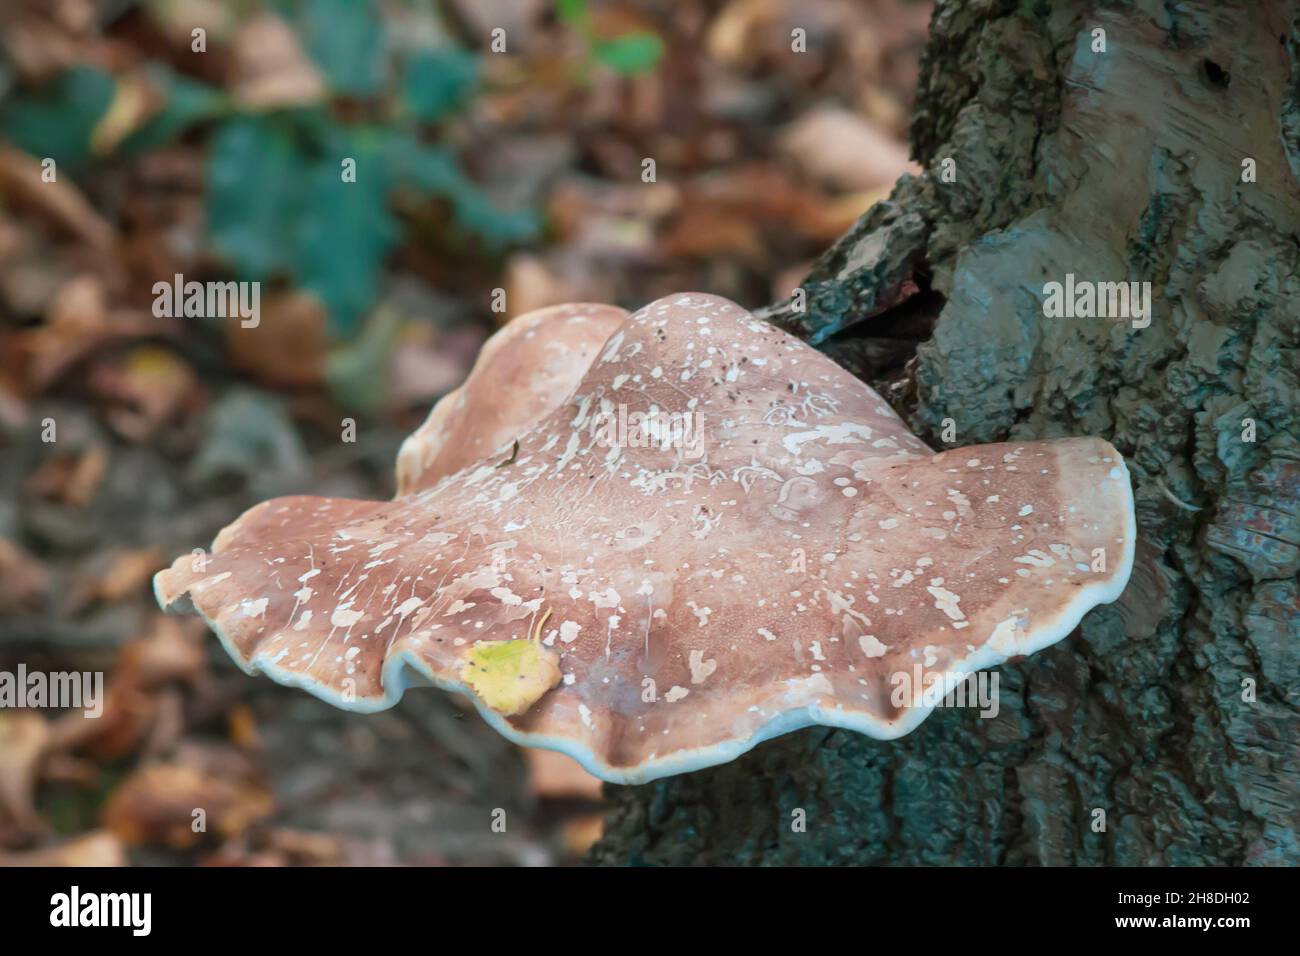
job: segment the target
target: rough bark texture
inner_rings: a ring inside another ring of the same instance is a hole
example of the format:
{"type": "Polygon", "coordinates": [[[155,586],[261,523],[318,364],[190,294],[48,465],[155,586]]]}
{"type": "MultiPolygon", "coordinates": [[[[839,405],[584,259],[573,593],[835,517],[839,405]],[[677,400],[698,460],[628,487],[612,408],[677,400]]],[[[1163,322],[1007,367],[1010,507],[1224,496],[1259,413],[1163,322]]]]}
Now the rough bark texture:
{"type": "Polygon", "coordinates": [[[821,728],[766,743],[730,765],[634,788],[609,787],[614,806],[591,860],[608,864],[1300,864],[1300,593],[1300,440],[1300,2],[1263,0],[1091,4],[1075,0],[939,0],[911,137],[925,176],[903,181],[818,263],[808,280],[808,312],[777,305],[767,317],[818,345],[881,389],[933,446],[1077,434],[1105,435],[1125,454],[1134,476],[1141,543],[1131,585],[1120,603],[1095,610],[1063,643],[1001,671],[1001,714],[982,720],[972,710],[940,709],[913,735],[891,743],[821,728]],[[1090,281],[1151,281],[1154,318],[1144,330],[1122,320],[1044,318],[1044,285],[1068,274],[1090,281]],[[1243,182],[1244,159],[1255,160],[1255,182],[1243,182]],[[1105,29],[1106,52],[1093,51],[1096,28],[1105,29]]]}

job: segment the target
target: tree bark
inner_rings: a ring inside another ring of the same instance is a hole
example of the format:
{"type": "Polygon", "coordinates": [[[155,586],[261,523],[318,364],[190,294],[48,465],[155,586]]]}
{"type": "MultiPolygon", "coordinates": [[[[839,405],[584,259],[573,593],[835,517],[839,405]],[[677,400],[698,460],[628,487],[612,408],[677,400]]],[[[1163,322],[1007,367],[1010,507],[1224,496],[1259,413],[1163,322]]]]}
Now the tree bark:
{"type": "Polygon", "coordinates": [[[1079,434],[1104,435],[1124,453],[1133,475],[1140,540],[1132,581],[1119,603],[1095,609],[1063,643],[1001,670],[1000,714],[987,720],[968,709],[938,709],[915,733],[897,741],[877,741],[845,731],[813,728],[766,743],[728,765],[637,787],[608,787],[613,807],[590,860],[606,864],[1300,864],[1300,592],[1300,426],[1300,1],[1149,0],[1103,5],[1076,0],[938,0],[921,78],[911,142],[925,175],[905,179],[818,262],[805,284],[807,312],[780,303],[765,316],[826,351],[879,389],[934,447],[1079,434]],[[1045,285],[1069,274],[1082,281],[1150,281],[1154,311],[1148,327],[1116,319],[1044,317],[1045,285]]]}

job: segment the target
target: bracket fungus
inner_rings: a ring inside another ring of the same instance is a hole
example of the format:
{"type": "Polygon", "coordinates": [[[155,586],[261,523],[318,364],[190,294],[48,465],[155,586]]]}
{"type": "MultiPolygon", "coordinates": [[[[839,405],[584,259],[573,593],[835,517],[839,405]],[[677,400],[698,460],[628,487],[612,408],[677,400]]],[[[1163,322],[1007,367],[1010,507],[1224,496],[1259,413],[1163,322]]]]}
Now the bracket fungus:
{"type": "Polygon", "coordinates": [[[193,603],[241,665],[350,709],[372,711],[394,705],[407,686],[429,683],[470,695],[485,719],[514,742],[564,751],[605,781],[637,783],[728,761],[763,740],[813,723],[846,728],[887,740],[912,731],[937,703],[924,689],[1057,643],[1096,605],[1117,599],[1131,572],[1135,535],[1131,485],[1120,453],[1097,437],[990,444],[935,453],[913,434],[879,395],[821,354],[721,298],[678,293],[629,314],[603,306],[563,306],[516,319],[489,342],[464,387],[443,400],[401,450],[397,497],[387,502],[288,496],[255,506],[222,532],[201,567],[185,556],[154,579],[164,608],[193,603]],[[898,677],[926,675],[902,696],[898,677]]]}

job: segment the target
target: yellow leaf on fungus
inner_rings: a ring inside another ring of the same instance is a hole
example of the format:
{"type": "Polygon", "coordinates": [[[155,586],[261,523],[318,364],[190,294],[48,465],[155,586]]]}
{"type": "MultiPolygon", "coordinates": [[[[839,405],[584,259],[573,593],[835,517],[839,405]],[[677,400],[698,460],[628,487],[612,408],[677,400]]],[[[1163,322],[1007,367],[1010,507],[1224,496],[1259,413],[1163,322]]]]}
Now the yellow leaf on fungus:
{"type": "Polygon", "coordinates": [[[529,640],[477,641],[467,654],[462,673],[463,679],[488,707],[506,716],[523,713],[560,681],[561,673],[558,664],[558,654],[537,642],[529,640]]]}

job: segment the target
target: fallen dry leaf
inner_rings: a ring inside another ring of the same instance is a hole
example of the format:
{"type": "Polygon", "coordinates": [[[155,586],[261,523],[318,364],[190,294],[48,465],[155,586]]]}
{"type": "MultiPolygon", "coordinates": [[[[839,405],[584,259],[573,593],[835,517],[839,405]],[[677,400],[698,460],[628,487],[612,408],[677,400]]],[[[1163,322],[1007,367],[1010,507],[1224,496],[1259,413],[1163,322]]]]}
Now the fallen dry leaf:
{"type": "Polygon", "coordinates": [[[79,453],[55,455],[45,461],[30,474],[25,483],[26,491],[35,496],[76,508],[84,508],[93,498],[107,472],[109,461],[109,451],[102,445],[94,444],[79,453]]]}
{"type": "Polygon", "coordinates": [[[314,63],[305,55],[293,30],[282,18],[270,13],[260,13],[251,18],[238,29],[233,42],[236,81],[233,91],[235,99],[243,106],[257,111],[311,105],[323,100],[326,90],[324,79],[314,63]]]}
{"type": "Polygon", "coordinates": [[[203,867],[276,868],[290,866],[290,861],[287,855],[273,850],[253,849],[247,839],[239,838],[224,842],[215,852],[199,858],[198,865],[203,867]]]}
{"type": "Polygon", "coordinates": [[[191,626],[192,623],[170,615],[155,614],[149,628],[143,636],[127,643],[121,650],[114,672],[114,680],[147,690],[169,682],[195,683],[204,669],[206,659],[203,642],[206,632],[204,628],[191,626]]]}
{"type": "Polygon", "coordinates": [[[746,63],[760,46],[755,35],[777,19],[780,9],[775,0],[731,0],[711,21],[704,45],[710,56],[721,64],[734,67],[746,63]]]}
{"type": "Polygon", "coordinates": [[[94,603],[114,604],[138,595],[146,591],[153,574],[167,564],[161,551],[156,548],[120,549],[110,553],[103,561],[102,569],[93,577],[80,583],[70,600],[71,606],[78,610],[94,603]]]}
{"type": "Polygon", "coordinates": [[[157,721],[158,705],[155,695],[111,679],[104,693],[103,709],[100,717],[89,717],[82,711],[71,711],[60,716],[54,726],[52,747],[57,750],[76,749],[99,762],[115,760],[137,753],[157,721]]]}
{"type": "Polygon", "coordinates": [[[773,164],[747,163],[695,178],[683,187],[681,208],[661,237],[662,251],[669,257],[683,256],[710,259],[730,256],[765,270],[768,266],[769,248],[794,238],[822,247],[842,234],[869,205],[872,197],[854,194],[850,197],[828,197],[819,189],[798,183],[790,173],[773,164]]]}
{"type": "MultiPolygon", "coordinates": [[[[0,369],[0,430],[18,431],[28,422],[29,406],[20,395],[15,376],[7,376],[4,369],[0,369]]],[[[0,335],[0,352],[4,349],[2,333],[0,335]]]]}
{"type": "Polygon", "coordinates": [[[257,381],[278,388],[318,387],[324,380],[325,363],[330,345],[324,306],[317,297],[308,292],[294,291],[269,295],[262,305],[258,326],[245,328],[238,317],[230,317],[224,325],[227,352],[233,365],[257,381]]]}
{"type": "Polygon", "coordinates": [[[90,141],[91,154],[102,157],[112,153],[121,142],[144,125],[163,106],[163,98],[141,72],[137,71],[118,77],[109,107],[92,130],[90,141]]]}
{"type": "Polygon", "coordinates": [[[572,758],[560,752],[533,748],[522,748],[528,769],[530,790],[540,798],[575,798],[596,801],[602,800],[602,782],[587,772],[572,758]]]}
{"type": "Polygon", "coordinates": [[[567,245],[587,248],[604,258],[645,256],[653,252],[653,228],[679,208],[683,199],[677,186],[661,183],[628,185],[601,182],[584,177],[571,176],[560,181],[552,190],[547,201],[547,217],[560,241],[567,245]]]}
{"type": "Polygon", "coordinates": [[[476,328],[446,332],[421,322],[408,322],[403,326],[390,359],[388,399],[393,408],[428,407],[433,401],[460,385],[465,379],[483,340],[482,335],[476,328]]]}
{"type": "Polygon", "coordinates": [[[174,617],[157,614],[145,634],[124,645],[111,672],[100,716],[91,718],[79,711],[63,714],[54,725],[52,750],[78,749],[100,760],[116,759],[152,746],[154,752],[177,739],[183,730],[182,700],[166,686],[179,683],[191,687],[198,685],[205,675],[206,662],[200,630],[174,617]]]}
{"type": "Polygon", "coordinates": [[[474,35],[484,41],[490,40],[493,29],[504,29],[513,42],[518,42],[521,46],[526,45],[539,17],[544,13],[549,5],[548,0],[495,0],[490,4],[485,4],[478,0],[451,0],[451,5],[459,16],[474,35]]]}
{"type": "Polygon", "coordinates": [[[171,350],[155,346],[138,346],[114,360],[96,364],[91,376],[91,384],[98,395],[113,404],[105,413],[105,419],[120,436],[136,443],[145,442],[162,427],[175,419],[182,409],[196,405],[198,400],[198,379],[191,367],[171,350]]]}
{"type": "Polygon", "coordinates": [[[727,257],[737,259],[760,267],[766,262],[766,246],[753,218],[745,210],[728,215],[719,209],[700,205],[687,207],[661,239],[662,247],[669,256],[710,259],[727,257]]]}
{"type": "Polygon", "coordinates": [[[109,308],[107,293],[102,279],[95,274],[81,273],[61,284],[50,301],[43,325],[21,331],[15,338],[15,351],[25,357],[27,387],[34,393],[48,389],[84,360],[102,355],[110,344],[159,334],[165,331],[166,325],[147,313],[109,308]]]}
{"type": "Polygon", "coordinates": [[[6,539],[0,537],[0,616],[32,611],[43,603],[49,586],[49,574],[46,566],[17,545],[6,539]]]}
{"type": "Polygon", "coordinates": [[[795,264],[779,271],[772,279],[770,288],[772,301],[779,302],[789,298],[802,283],[807,276],[815,260],[810,260],[795,264]]]}
{"type": "MultiPolygon", "coordinates": [[[[83,788],[92,787],[99,778],[99,767],[90,760],[50,751],[44,760],[41,769],[41,780],[45,782],[69,784],[83,788]]],[[[51,751],[58,745],[56,723],[55,738],[51,751]]]]}
{"type": "Polygon", "coordinates": [[[252,709],[245,704],[241,703],[232,707],[227,717],[228,730],[230,739],[233,745],[244,751],[254,751],[260,748],[260,737],[258,733],[256,719],[252,709]]]}
{"type": "Polygon", "coordinates": [[[30,833],[40,828],[40,821],[35,809],[34,797],[41,761],[49,744],[50,734],[49,726],[43,716],[31,710],[0,710],[0,831],[13,830],[19,833],[30,833]]]}
{"type": "Polygon", "coordinates": [[[910,119],[910,111],[897,95],[885,88],[869,85],[863,89],[859,99],[859,107],[862,114],[879,128],[891,135],[901,142],[907,142],[910,119]]]}
{"type": "Polygon", "coordinates": [[[129,846],[150,844],[185,849],[206,841],[209,837],[225,839],[240,835],[255,823],[269,816],[274,808],[271,794],[259,783],[196,767],[172,764],[156,764],[137,769],[114,792],[103,809],[104,825],[129,846]]]}
{"type": "Polygon", "coordinates": [[[608,280],[582,268],[582,263],[566,256],[563,250],[553,250],[546,254],[517,253],[508,258],[504,286],[506,293],[507,311],[496,317],[503,323],[513,317],[547,306],[571,302],[596,302],[609,301],[614,298],[608,280]]]}
{"type": "Polygon", "coordinates": [[[286,854],[297,864],[327,864],[339,861],[343,855],[343,847],[338,837],[332,834],[311,832],[281,828],[270,828],[265,835],[265,843],[268,849],[286,854]]]}
{"type": "Polygon", "coordinates": [[[191,51],[193,39],[192,32],[197,25],[202,25],[206,32],[206,39],[209,45],[227,41],[234,33],[241,11],[240,6],[217,0],[147,0],[144,4],[151,18],[167,35],[170,40],[187,51],[191,51]]]}
{"type": "Polygon", "coordinates": [[[567,821],[563,827],[562,833],[566,850],[574,857],[582,857],[600,838],[603,832],[604,815],[598,813],[584,815],[567,821]]]}
{"type": "Polygon", "coordinates": [[[56,3],[10,1],[0,8],[0,31],[4,36],[7,57],[23,79],[35,83],[43,82],[63,70],[98,59],[94,4],[88,0],[62,0],[56,3]]]}
{"type": "Polygon", "coordinates": [[[52,182],[43,182],[42,167],[38,160],[15,148],[0,143],[0,194],[14,203],[30,205],[63,230],[102,252],[110,251],[116,239],[116,232],[85,198],[68,176],[59,176],[52,182]]]}
{"type": "Polygon", "coordinates": [[[108,831],[97,830],[49,847],[19,853],[0,853],[0,867],[117,867],[126,866],[128,862],[125,848],[117,837],[108,831]]]}
{"type": "Polygon", "coordinates": [[[919,176],[921,168],[910,161],[906,145],[878,128],[861,115],[836,106],[819,106],[811,109],[785,128],[778,136],[779,147],[808,174],[841,191],[865,191],[891,185],[906,171],[919,176]]]}

